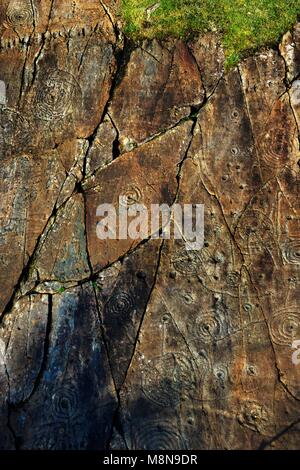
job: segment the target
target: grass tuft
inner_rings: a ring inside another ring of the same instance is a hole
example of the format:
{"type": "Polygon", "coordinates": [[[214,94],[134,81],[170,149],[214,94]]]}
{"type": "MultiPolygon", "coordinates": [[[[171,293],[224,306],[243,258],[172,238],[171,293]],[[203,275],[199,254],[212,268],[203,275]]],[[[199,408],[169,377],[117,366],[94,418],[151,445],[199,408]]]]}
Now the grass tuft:
{"type": "Polygon", "coordinates": [[[245,54],[266,45],[273,45],[278,42],[282,34],[288,30],[296,21],[300,13],[300,0],[122,0],[122,15],[125,21],[125,33],[135,40],[145,38],[163,38],[169,36],[185,39],[206,31],[217,31],[222,34],[226,57],[227,66],[235,65],[245,54]]]}

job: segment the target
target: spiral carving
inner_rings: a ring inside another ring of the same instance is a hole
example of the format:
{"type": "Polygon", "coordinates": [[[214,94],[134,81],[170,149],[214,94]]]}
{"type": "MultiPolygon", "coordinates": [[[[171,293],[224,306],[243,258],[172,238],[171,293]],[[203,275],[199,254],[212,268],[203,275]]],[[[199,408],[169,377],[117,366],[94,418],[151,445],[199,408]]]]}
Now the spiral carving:
{"type": "Polygon", "coordinates": [[[78,89],[78,86],[73,76],[66,72],[59,70],[55,70],[50,75],[45,82],[42,82],[37,92],[35,103],[38,117],[43,120],[50,121],[63,118],[69,111],[74,97],[78,89]]]}
{"type": "Polygon", "coordinates": [[[273,342],[278,345],[283,346],[292,346],[293,340],[300,337],[300,312],[296,309],[284,309],[276,314],[272,319],[270,323],[270,331],[273,342]]]}
{"type": "Polygon", "coordinates": [[[216,380],[223,384],[228,380],[228,367],[222,364],[218,364],[220,365],[214,366],[213,371],[214,377],[215,375],[216,380]]]}
{"type": "Polygon", "coordinates": [[[70,420],[75,417],[78,411],[78,395],[76,390],[70,385],[66,384],[57,389],[52,396],[52,409],[54,417],[59,420],[66,421],[70,420]]]}
{"type": "Polygon", "coordinates": [[[296,265],[300,264],[300,239],[296,239],[298,240],[293,240],[288,242],[284,245],[282,250],[283,254],[283,257],[286,263],[291,264],[296,264],[296,265]]]}
{"type": "Polygon", "coordinates": [[[268,247],[273,244],[274,240],[274,233],[272,221],[263,213],[257,210],[248,210],[242,217],[239,222],[236,231],[236,239],[244,253],[248,253],[252,250],[258,250],[265,246],[268,247]]]}
{"type": "Polygon", "coordinates": [[[130,185],[124,192],[120,197],[121,197],[121,205],[124,207],[132,206],[132,205],[141,203],[142,197],[142,192],[137,185],[130,185]]]}
{"type": "Polygon", "coordinates": [[[257,431],[263,433],[266,429],[268,425],[269,419],[270,421],[269,413],[265,406],[255,401],[252,401],[244,403],[238,416],[238,421],[244,426],[254,431],[257,431]]]}
{"type": "Polygon", "coordinates": [[[17,27],[32,26],[34,19],[34,13],[31,2],[30,0],[25,1],[21,2],[17,0],[18,1],[11,1],[7,8],[6,15],[7,20],[9,24],[13,27],[17,27]]]}
{"type": "Polygon", "coordinates": [[[194,303],[195,301],[195,297],[193,293],[186,291],[182,291],[181,293],[180,291],[178,295],[181,301],[182,302],[187,305],[190,305],[194,303]]]}
{"type": "Polygon", "coordinates": [[[162,356],[154,358],[147,363],[147,367],[143,370],[142,381],[142,388],[146,397],[156,404],[162,407],[173,407],[178,405],[182,397],[189,393],[196,385],[195,370],[193,362],[185,355],[180,353],[167,353],[162,356]]]}
{"type": "Polygon", "coordinates": [[[211,257],[210,251],[204,248],[201,250],[181,250],[176,252],[173,257],[172,262],[175,270],[181,274],[191,275],[196,274],[200,271],[203,266],[211,257]]]}
{"type": "Polygon", "coordinates": [[[231,287],[238,287],[240,283],[240,273],[235,271],[231,272],[228,272],[226,276],[226,280],[227,284],[231,287]]]}
{"type": "Polygon", "coordinates": [[[198,339],[200,339],[203,343],[208,344],[222,339],[228,335],[228,327],[225,320],[224,314],[221,312],[216,312],[212,310],[201,314],[197,317],[195,324],[195,331],[198,339]]]}
{"type": "Polygon", "coordinates": [[[262,152],[262,159],[265,164],[269,167],[273,169],[277,169],[282,167],[287,164],[288,156],[289,140],[288,135],[287,128],[281,127],[283,128],[274,128],[269,130],[261,139],[260,145],[262,152]]]}
{"type": "Polygon", "coordinates": [[[159,420],[157,421],[154,420],[143,423],[144,426],[134,429],[132,439],[132,450],[183,450],[187,448],[179,432],[171,423],[159,420]]]}
{"type": "Polygon", "coordinates": [[[120,291],[122,292],[117,292],[112,295],[108,301],[105,306],[105,312],[108,316],[115,315],[120,316],[118,315],[126,316],[131,313],[134,309],[134,300],[130,292],[120,291]]]}

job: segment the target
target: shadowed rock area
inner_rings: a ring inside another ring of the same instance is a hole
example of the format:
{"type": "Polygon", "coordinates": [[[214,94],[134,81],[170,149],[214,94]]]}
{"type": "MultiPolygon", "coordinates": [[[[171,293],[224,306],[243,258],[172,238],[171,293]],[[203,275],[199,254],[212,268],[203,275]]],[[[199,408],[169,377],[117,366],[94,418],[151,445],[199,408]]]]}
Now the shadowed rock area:
{"type": "Polygon", "coordinates": [[[0,91],[0,449],[147,449],[298,449],[300,436],[300,366],[292,362],[294,341],[300,340],[300,134],[300,23],[284,36],[278,50],[267,48],[243,60],[236,68],[224,73],[224,56],[218,35],[209,33],[188,42],[173,39],[132,42],[122,35],[116,12],[116,1],[4,0],[0,6],[0,79],[5,85],[0,91]],[[150,204],[205,204],[205,241],[203,249],[188,251],[183,240],[145,239],[98,240],[97,234],[97,206],[107,203],[117,206],[120,197],[150,209],[150,204]]]}

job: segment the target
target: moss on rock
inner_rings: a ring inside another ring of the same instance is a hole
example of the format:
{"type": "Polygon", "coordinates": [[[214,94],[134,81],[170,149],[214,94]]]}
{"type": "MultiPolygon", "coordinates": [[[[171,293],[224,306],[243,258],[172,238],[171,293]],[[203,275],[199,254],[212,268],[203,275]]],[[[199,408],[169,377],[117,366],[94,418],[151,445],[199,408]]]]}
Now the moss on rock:
{"type": "Polygon", "coordinates": [[[122,0],[122,14],[125,21],[125,33],[134,39],[172,36],[184,38],[209,30],[217,31],[222,34],[227,60],[227,65],[235,65],[245,53],[266,45],[275,44],[283,33],[296,21],[300,11],[300,0],[169,0],[122,0]]]}

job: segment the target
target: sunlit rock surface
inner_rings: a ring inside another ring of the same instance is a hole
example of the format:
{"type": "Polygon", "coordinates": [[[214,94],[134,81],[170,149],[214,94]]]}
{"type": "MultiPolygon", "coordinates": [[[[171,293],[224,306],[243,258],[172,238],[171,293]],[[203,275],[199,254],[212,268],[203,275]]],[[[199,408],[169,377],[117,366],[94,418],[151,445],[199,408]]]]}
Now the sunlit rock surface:
{"type": "Polygon", "coordinates": [[[115,1],[32,1],[10,0],[0,4],[0,160],[0,449],[294,449],[299,447],[300,366],[292,362],[294,341],[300,340],[300,169],[299,136],[300,114],[300,25],[285,35],[279,50],[267,49],[243,60],[238,67],[224,73],[224,56],[218,37],[211,33],[186,44],[178,40],[129,43],[118,29],[115,1]],[[97,207],[104,202],[117,205],[120,197],[150,208],[150,204],[205,204],[205,246],[200,250],[188,251],[183,242],[163,239],[100,241],[97,237],[97,207]]]}

